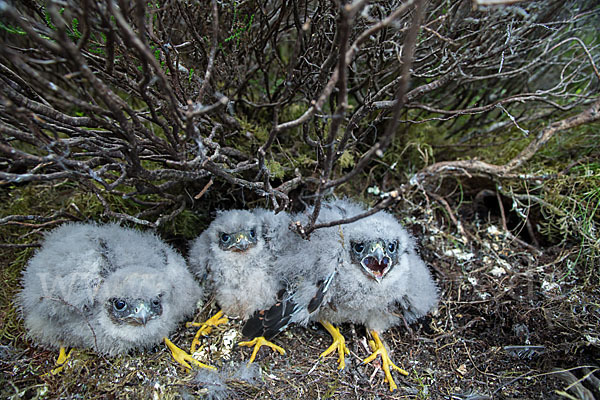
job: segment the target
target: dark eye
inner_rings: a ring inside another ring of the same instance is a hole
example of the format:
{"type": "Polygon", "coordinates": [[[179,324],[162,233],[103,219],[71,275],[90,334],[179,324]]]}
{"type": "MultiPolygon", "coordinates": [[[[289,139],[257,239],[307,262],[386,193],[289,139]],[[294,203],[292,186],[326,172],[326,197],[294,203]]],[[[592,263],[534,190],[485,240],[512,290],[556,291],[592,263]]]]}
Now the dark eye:
{"type": "Polygon", "coordinates": [[[226,243],[230,241],[231,240],[231,236],[229,234],[223,233],[222,233],[220,238],[221,240],[221,242],[226,243]]]}
{"type": "Polygon", "coordinates": [[[160,299],[158,298],[152,300],[152,304],[155,306],[159,306],[161,303],[160,299]]]}
{"type": "Polygon", "coordinates": [[[388,245],[388,250],[390,253],[394,253],[395,252],[397,247],[396,242],[390,242],[388,245]]]}
{"type": "Polygon", "coordinates": [[[365,247],[363,243],[353,243],[352,246],[353,250],[357,253],[362,253],[365,247]]]}
{"type": "Polygon", "coordinates": [[[255,238],[256,237],[256,233],[255,229],[251,229],[249,232],[249,234],[251,238],[255,238]]]}
{"type": "Polygon", "coordinates": [[[127,304],[122,300],[118,299],[114,299],[113,302],[113,306],[116,311],[124,311],[127,306],[127,304]]]}

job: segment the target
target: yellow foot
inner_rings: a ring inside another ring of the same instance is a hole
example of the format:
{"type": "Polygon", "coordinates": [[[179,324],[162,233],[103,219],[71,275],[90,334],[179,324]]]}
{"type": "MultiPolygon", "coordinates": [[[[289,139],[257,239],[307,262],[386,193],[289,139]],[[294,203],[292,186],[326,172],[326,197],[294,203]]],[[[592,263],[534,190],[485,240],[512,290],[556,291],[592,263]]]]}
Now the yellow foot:
{"type": "Polygon", "coordinates": [[[215,367],[204,364],[199,361],[195,359],[189,354],[172,343],[169,339],[165,337],[164,339],[165,343],[170,350],[175,361],[176,361],[183,366],[189,369],[191,369],[189,362],[193,364],[198,367],[211,369],[215,370],[215,367]]]}
{"type": "Polygon", "coordinates": [[[261,336],[254,339],[250,341],[239,342],[238,345],[243,346],[249,347],[254,346],[252,354],[249,360],[249,363],[252,363],[255,359],[257,353],[261,346],[267,346],[283,355],[285,354],[285,350],[281,347],[274,344],[270,342],[261,336]]]}
{"type": "Polygon", "coordinates": [[[190,322],[186,323],[186,327],[200,327],[195,336],[192,342],[190,353],[195,353],[197,347],[200,343],[199,336],[205,336],[211,333],[213,328],[221,324],[224,324],[228,322],[228,318],[223,316],[223,312],[221,309],[219,312],[205,322],[201,323],[190,322]]]}
{"type": "Polygon", "coordinates": [[[385,375],[385,381],[389,383],[390,391],[394,391],[397,387],[392,377],[390,370],[390,366],[397,371],[402,374],[406,376],[408,375],[408,372],[400,368],[393,363],[389,357],[388,353],[381,341],[376,331],[372,331],[373,340],[369,341],[369,344],[373,352],[370,356],[363,360],[364,364],[368,363],[374,360],[378,356],[376,355],[381,355],[382,363],[382,369],[385,375]]]}
{"type": "Polygon", "coordinates": [[[73,350],[74,349],[70,349],[68,353],[66,353],[65,349],[62,345],[59,350],[59,354],[58,359],[57,359],[55,364],[57,367],[53,369],[48,373],[43,375],[56,375],[62,372],[65,366],[66,362],[70,356],[73,350]]]}
{"type": "Polygon", "coordinates": [[[339,364],[338,369],[345,369],[345,355],[349,355],[349,350],[345,345],[345,341],[344,336],[340,334],[339,329],[335,328],[332,324],[326,321],[321,321],[321,323],[330,334],[333,338],[333,342],[331,346],[320,355],[320,357],[324,357],[330,354],[337,349],[339,355],[338,360],[339,364]]]}

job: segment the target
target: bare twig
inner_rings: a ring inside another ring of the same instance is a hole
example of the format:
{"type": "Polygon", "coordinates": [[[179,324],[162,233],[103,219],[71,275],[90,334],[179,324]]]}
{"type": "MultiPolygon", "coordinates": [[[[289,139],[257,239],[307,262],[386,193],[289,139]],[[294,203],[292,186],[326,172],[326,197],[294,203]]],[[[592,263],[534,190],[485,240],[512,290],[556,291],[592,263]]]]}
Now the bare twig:
{"type": "Polygon", "coordinates": [[[334,6],[326,2],[277,1],[268,7],[255,7],[254,3],[198,2],[186,3],[167,1],[158,5],[136,0],[130,9],[118,2],[49,1],[43,11],[32,2],[4,4],[0,10],[9,40],[0,50],[0,182],[6,187],[67,179],[91,188],[110,217],[153,226],[201,203],[180,201],[189,192],[202,194],[202,206],[210,207],[220,194],[240,190],[244,193],[232,206],[245,207],[247,194],[273,208],[284,209],[293,201],[313,201],[314,209],[305,232],[315,229],[321,200],[372,167],[379,156],[391,157],[390,147],[403,144],[396,132],[416,124],[432,127],[435,121],[448,137],[459,136],[458,143],[483,138],[512,125],[530,133],[549,117],[556,121],[541,131],[521,153],[504,165],[495,165],[479,160],[443,162],[429,166],[413,177],[413,183],[446,174],[485,174],[499,178],[524,176],[514,172],[528,162],[556,132],[597,121],[598,44],[589,39],[589,22],[599,14],[596,6],[565,10],[559,0],[520,3],[518,7],[468,8],[457,2],[413,0],[397,3],[358,0],[334,6]],[[301,187],[303,199],[290,192],[301,187]],[[122,205],[113,204],[113,198],[125,199],[122,205]],[[213,182],[210,193],[203,185],[213,182]]]}

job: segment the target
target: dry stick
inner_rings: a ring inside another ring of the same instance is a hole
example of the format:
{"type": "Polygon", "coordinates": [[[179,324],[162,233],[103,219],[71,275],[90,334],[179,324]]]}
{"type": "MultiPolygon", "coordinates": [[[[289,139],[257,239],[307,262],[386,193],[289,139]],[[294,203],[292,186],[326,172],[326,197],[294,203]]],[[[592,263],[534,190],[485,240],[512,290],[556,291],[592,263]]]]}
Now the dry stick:
{"type": "Polygon", "coordinates": [[[501,214],[502,222],[502,226],[505,233],[508,238],[533,251],[537,254],[539,254],[539,244],[535,238],[531,224],[529,218],[525,219],[525,224],[531,237],[535,244],[535,246],[532,245],[517,237],[508,229],[506,219],[505,211],[504,206],[502,202],[500,192],[495,190],[496,197],[501,214]]]}
{"type": "Polygon", "coordinates": [[[539,248],[535,246],[530,244],[514,235],[510,231],[506,231],[506,237],[511,240],[528,249],[536,255],[540,255],[542,253],[539,248]]]}
{"type": "MultiPolygon", "coordinates": [[[[30,82],[25,84],[24,88],[30,87],[31,81],[36,83],[36,90],[45,95],[49,95],[46,88],[52,87],[55,94],[53,100],[59,103],[63,102],[67,109],[78,108],[82,111],[86,111],[85,115],[91,115],[91,117],[75,117],[67,116],[67,118],[77,118],[81,126],[90,127],[100,127],[107,130],[111,130],[112,126],[110,122],[96,116],[105,114],[105,109],[89,101],[90,99],[82,99],[72,92],[54,84],[51,80],[47,79],[41,73],[18,57],[14,56],[14,62],[19,64],[20,72],[23,76],[28,76],[30,82]],[[84,122],[87,118],[90,120],[89,124],[84,122]]],[[[39,96],[36,91],[33,98],[20,95],[28,105],[30,101],[36,103],[39,96]]],[[[58,109],[45,100],[40,100],[40,102],[47,106],[54,113],[59,113],[58,109]]],[[[20,93],[26,93],[28,90],[21,89],[20,93]]],[[[73,129],[75,125],[69,125],[69,129],[73,129]]]]}
{"type": "Polygon", "coordinates": [[[47,31],[33,29],[36,25],[31,20],[27,19],[21,14],[17,13],[16,9],[5,2],[3,2],[1,12],[5,15],[9,16],[11,20],[18,24],[21,29],[25,32],[27,37],[31,39],[43,48],[45,48],[52,53],[57,54],[61,54],[61,46],[46,35],[50,29],[47,31]]]}
{"type": "MultiPolygon", "coordinates": [[[[383,86],[378,92],[371,96],[370,102],[360,106],[352,116],[348,122],[344,136],[340,141],[338,147],[338,151],[343,152],[346,148],[346,144],[352,135],[354,130],[359,127],[359,122],[373,110],[378,109],[391,108],[396,102],[396,100],[384,101],[376,101],[380,98],[385,95],[390,88],[398,84],[402,76],[400,76],[388,84],[383,86]]],[[[456,72],[452,71],[434,81],[420,86],[408,92],[406,96],[406,101],[408,102],[421,97],[428,93],[441,87],[450,81],[454,76],[456,72]]],[[[409,103],[406,107],[410,107],[409,103]]]]}
{"type": "Polygon", "coordinates": [[[69,171],[65,171],[53,173],[45,174],[31,174],[27,173],[23,174],[8,173],[0,171],[0,186],[9,183],[22,183],[26,182],[47,181],[69,178],[73,178],[76,173],[69,171]]]}
{"type": "MultiPolygon", "coordinates": [[[[600,96],[590,107],[578,114],[553,123],[549,126],[541,131],[531,143],[514,158],[504,165],[496,165],[477,160],[471,160],[449,161],[436,163],[429,166],[417,173],[410,183],[419,185],[430,177],[437,177],[444,174],[455,175],[469,175],[473,173],[479,173],[499,177],[503,177],[507,176],[509,172],[517,168],[533,157],[542,146],[546,144],[554,134],[563,130],[574,128],[580,125],[594,122],[600,120],[600,96]]],[[[511,235],[512,239],[531,249],[539,250],[527,243],[511,235]]],[[[505,232],[510,233],[506,228],[505,232]]],[[[503,226],[505,223],[503,217],[503,226]]]]}
{"type": "MultiPolygon", "coordinates": [[[[407,107],[413,109],[421,109],[432,113],[455,116],[471,114],[480,114],[492,110],[505,104],[518,103],[523,103],[527,101],[539,101],[550,105],[553,107],[562,111],[568,111],[571,107],[561,105],[535,93],[522,93],[517,95],[511,96],[505,98],[483,106],[462,109],[446,110],[429,106],[421,103],[413,103],[407,104],[407,107]]],[[[394,103],[381,101],[374,104],[379,108],[384,108],[389,107],[394,103]]]]}
{"type": "Polygon", "coordinates": [[[109,18],[105,15],[102,15],[104,28],[107,30],[106,37],[106,45],[105,43],[106,52],[105,71],[107,75],[112,76],[114,72],[115,66],[115,46],[116,44],[115,33],[109,18]]]}
{"type": "MultiPolygon", "coordinates": [[[[125,116],[121,110],[125,110],[132,118],[133,124],[143,132],[148,137],[153,141],[162,144],[161,139],[150,133],[137,119],[135,114],[126,103],[121,100],[116,94],[94,75],[75,47],[66,36],[64,23],[55,7],[49,7],[49,11],[55,21],[59,21],[58,28],[57,41],[61,44],[63,49],[69,53],[72,62],[77,65],[82,73],[92,84],[98,94],[109,108],[114,118],[118,121],[122,128],[121,134],[126,137],[129,143],[129,152],[128,157],[132,162],[133,171],[143,175],[146,170],[141,166],[137,148],[138,143],[133,125],[125,116]]],[[[156,225],[135,217],[119,213],[112,212],[106,200],[96,191],[96,194],[103,204],[108,215],[121,219],[125,219],[143,225],[155,226],[156,225]]]]}
{"type": "MultiPolygon", "coordinates": [[[[299,126],[310,119],[317,111],[321,111],[323,105],[335,87],[340,73],[336,67],[325,87],[317,99],[312,101],[310,106],[306,112],[294,120],[282,123],[274,128],[279,132],[299,126]]],[[[400,6],[384,20],[374,25],[358,37],[349,48],[345,55],[347,64],[350,62],[359,48],[360,44],[378,31],[383,29],[393,23],[394,19],[398,17],[403,12],[409,8],[416,1],[410,0],[400,6]]],[[[348,7],[349,12],[357,12],[365,3],[365,1],[359,1],[346,7],[348,7]]]]}
{"type": "Polygon", "coordinates": [[[593,58],[584,42],[579,38],[577,37],[572,37],[566,39],[552,47],[552,48],[548,50],[549,52],[555,49],[565,43],[569,41],[575,41],[581,46],[587,57],[592,67],[597,78],[600,80],[600,73],[595,63],[593,58]]]}
{"type": "Polygon", "coordinates": [[[185,196],[181,195],[177,197],[180,202],[180,206],[169,214],[161,216],[161,217],[157,219],[156,224],[156,226],[161,226],[165,224],[166,222],[170,221],[185,210],[186,206],[185,196]]]}
{"type": "Polygon", "coordinates": [[[128,221],[155,229],[157,228],[157,224],[126,214],[112,211],[108,202],[101,194],[100,190],[96,186],[87,180],[83,180],[79,182],[92,192],[98,199],[102,204],[104,208],[104,214],[109,217],[116,218],[120,220],[128,221]]]}
{"type": "Polygon", "coordinates": [[[211,178],[209,181],[198,194],[194,196],[195,201],[196,200],[199,200],[207,191],[213,183],[213,179],[211,178]]]}
{"type": "MultiPolygon", "coordinates": [[[[113,3],[108,1],[108,7],[112,15],[115,19],[116,24],[123,35],[123,39],[137,51],[141,58],[143,69],[150,65],[153,72],[158,79],[168,96],[172,106],[172,108],[181,119],[181,116],[176,112],[178,111],[177,102],[175,96],[167,78],[158,62],[141,37],[136,34],[128,23],[123,15],[118,8],[114,7],[113,3]]],[[[143,2],[138,0],[138,7],[143,7],[143,2]]],[[[145,29],[145,25],[142,23],[141,29],[145,29]]]]}
{"type": "MultiPolygon", "coordinates": [[[[109,108],[113,116],[122,128],[122,134],[130,142],[131,150],[130,154],[135,155],[134,160],[140,163],[137,154],[137,141],[134,134],[134,129],[131,122],[129,122],[123,112],[123,110],[127,110],[129,115],[134,116],[135,114],[119,96],[113,91],[100,79],[95,75],[66,34],[65,24],[57,9],[55,4],[52,2],[48,10],[59,29],[56,39],[62,47],[54,53],[59,55],[64,51],[70,56],[70,60],[90,83],[102,100],[109,108]],[[55,21],[61,21],[60,24],[55,21]]],[[[135,121],[137,125],[142,125],[139,121],[135,121]]],[[[136,164],[137,169],[142,167],[138,164],[136,164]]]]}
{"type": "Polygon", "coordinates": [[[533,246],[537,249],[541,248],[540,247],[540,244],[535,235],[535,232],[532,224],[530,219],[528,217],[525,221],[526,226],[528,233],[530,237],[533,242],[533,246]]]}
{"type": "Polygon", "coordinates": [[[420,29],[420,25],[426,4],[426,0],[417,0],[415,3],[415,13],[411,27],[408,32],[405,42],[401,60],[402,62],[401,77],[396,94],[396,99],[392,111],[391,121],[387,124],[386,129],[380,140],[371,147],[356,164],[352,171],[338,179],[329,181],[324,185],[326,189],[338,186],[348,181],[362,171],[375,155],[381,155],[387,148],[395,135],[399,122],[400,113],[406,102],[406,95],[410,78],[410,73],[412,66],[414,53],[416,45],[417,36],[420,29]]]}
{"type": "Polygon", "coordinates": [[[600,98],[599,96],[593,104],[590,107],[579,114],[553,123],[539,134],[534,141],[529,144],[523,151],[506,165],[507,170],[510,171],[519,167],[535,155],[539,149],[549,141],[555,133],[564,130],[574,128],[580,125],[594,122],[600,120],[600,98]]]}
{"type": "Polygon", "coordinates": [[[9,97],[13,102],[36,113],[49,118],[66,125],[76,127],[96,127],[98,126],[95,121],[88,117],[72,117],[44,104],[37,102],[26,97],[8,85],[4,80],[0,80],[0,90],[9,97]]]}
{"type": "Polygon", "coordinates": [[[8,78],[13,81],[17,83],[25,92],[30,94],[30,97],[34,97],[37,101],[48,107],[52,107],[50,103],[39,94],[32,86],[32,85],[22,78],[19,74],[0,62],[0,72],[4,73],[5,79],[8,78]]]}
{"type": "MultiPolygon", "coordinates": [[[[266,141],[261,146],[257,151],[258,165],[258,174],[254,180],[259,180],[262,176],[263,186],[263,190],[267,193],[269,198],[273,204],[275,210],[278,212],[286,208],[289,203],[289,198],[285,197],[283,203],[280,205],[270,182],[271,175],[265,163],[266,154],[267,150],[271,147],[280,131],[278,122],[279,120],[280,105],[284,103],[274,103],[275,107],[273,113],[273,126],[266,141]]],[[[282,11],[276,22],[275,26],[270,28],[270,30],[277,29],[277,27],[281,22],[283,15],[287,13],[287,11],[282,11]]],[[[288,76],[290,75],[292,67],[292,63],[290,61],[288,76]]],[[[269,96],[269,100],[271,100],[271,96],[269,96]]]]}
{"type": "Polygon", "coordinates": [[[459,222],[455,216],[448,202],[441,196],[437,194],[432,192],[426,191],[427,194],[443,205],[447,212],[449,217],[456,227],[463,238],[468,242],[470,238],[466,231],[465,231],[463,226],[459,222]]]}
{"type": "MultiPolygon", "coordinates": [[[[266,193],[268,193],[270,198],[274,206],[279,212],[280,208],[270,183],[270,174],[268,169],[265,164],[266,150],[270,148],[275,139],[277,135],[277,131],[274,127],[271,131],[268,138],[265,142],[259,149],[257,153],[258,159],[258,165],[259,171],[257,176],[255,180],[259,179],[262,175],[263,179],[263,187],[266,193]]],[[[276,127],[278,122],[279,114],[279,109],[277,106],[274,111],[273,120],[273,126],[276,127]]],[[[284,208],[288,204],[287,200],[284,204],[284,208]]]]}
{"type": "Polygon", "coordinates": [[[55,221],[57,217],[62,216],[67,216],[74,219],[79,219],[74,216],[70,214],[62,212],[57,212],[52,215],[48,217],[46,217],[35,215],[11,215],[1,218],[0,219],[0,225],[22,222],[35,222],[44,223],[51,222],[55,221]]]}
{"type": "Polygon", "coordinates": [[[317,191],[312,215],[310,216],[308,224],[304,228],[304,232],[311,233],[317,218],[320,212],[322,198],[324,194],[324,187],[326,183],[330,178],[332,172],[335,155],[335,149],[334,142],[346,112],[347,106],[347,64],[346,55],[350,37],[350,32],[351,22],[354,18],[354,13],[359,9],[348,6],[342,6],[341,11],[340,22],[338,23],[339,29],[339,48],[338,63],[336,68],[339,73],[337,85],[338,89],[337,108],[334,113],[330,127],[330,131],[327,137],[325,147],[325,159],[323,164],[323,168],[317,191]]]}
{"type": "Polygon", "coordinates": [[[52,226],[58,224],[60,224],[71,221],[71,219],[67,219],[61,218],[62,219],[58,219],[51,221],[43,223],[37,224],[22,222],[8,222],[4,225],[12,225],[28,227],[35,228],[44,228],[48,226],[52,226]]]}
{"type": "MultiPolygon", "coordinates": [[[[406,101],[406,97],[417,37],[426,5],[426,0],[415,0],[415,14],[413,18],[413,22],[407,34],[401,59],[402,64],[401,77],[396,94],[396,102],[392,110],[392,116],[381,139],[364,154],[352,171],[340,178],[335,180],[321,181],[318,193],[319,195],[326,190],[340,185],[358,174],[370,161],[374,155],[380,155],[389,145],[396,132],[399,122],[400,113],[406,101]]],[[[317,228],[352,222],[373,214],[383,208],[382,204],[388,205],[397,198],[397,192],[394,192],[396,196],[392,195],[383,201],[377,206],[368,212],[360,214],[357,218],[350,218],[323,224],[314,224],[319,213],[320,197],[317,197],[317,201],[311,219],[306,226],[301,228],[300,233],[307,238],[317,228]]],[[[351,48],[347,53],[355,54],[351,48]]],[[[385,21],[389,24],[391,21],[388,17],[385,21]]],[[[393,13],[394,17],[400,13],[393,13]]],[[[361,35],[359,39],[367,36],[361,35]]],[[[343,64],[339,63],[338,67],[343,64]]],[[[339,68],[335,70],[339,72],[339,68]]]]}
{"type": "Polygon", "coordinates": [[[505,212],[503,203],[499,192],[495,191],[496,196],[498,204],[501,214],[502,221],[502,225],[504,232],[508,233],[509,231],[507,225],[505,212]]]}
{"type": "Polygon", "coordinates": [[[211,44],[211,48],[205,73],[204,80],[200,89],[196,100],[202,103],[205,91],[208,86],[209,82],[211,78],[215,60],[218,43],[218,26],[219,22],[218,13],[218,9],[216,0],[212,0],[213,21],[212,26],[213,32],[211,44]]]}
{"type": "Polygon", "coordinates": [[[505,177],[512,171],[522,165],[534,156],[540,148],[546,144],[555,133],[600,120],[600,98],[599,96],[593,104],[587,109],[576,115],[554,122],[540,132],[534,140],[514,158],[504,165],[496,165],[488,163],[484,161],[474,160],[444,161],[436,163],[422,169],[411,181],[413,183],[419,183],[424,181],[430,177],[444,175],[462,175],[472,173],[483,174],[500,177],[505,177]]]}
{"type": "MultiPolygon", "coordinates": [[[[348,53],[346,58],[348,64],[354,56],[360,44],[372,37],[375,33],[392,24],[396,18],[397,18],[403,13],[411,6],[418,1],[414,0],[410,0],[405,2],[398,7],[389,15],[383,20],[376,24],[375,24],[365,31],[355,40],[348,53]]],[[[362,7],[363,4],[359,5],[362,7]]]]}
{"type": "MultiPolygon", "coordinates": [[[[133,166],[137,172],[144,170],[139,163],[138,152],[138,141],[135,134],[136,129],[160,148],[168,149],[169,145],[161,138],[156,135],[151,131],[140,121],[136,112],[123,100],[102,80],[98,78],[85,61],[80,53],[72,46],[63,29],[61,31],[61,43],[63,47],[70,54],[70,59],[78,68],[90,83],[98,95],[108,107],[113,118],[118,122],[121,127],[120,133],[130,142],[129,148],[133,166]],[[131,117],[131,123],[124,113],[124,112],[131,117]]],[[[111,2],[108,2],[110,12],[113,7],[111,2]]],[[[150,59],[155,60],[152,54],[150,59]]],[[[126,27],[131,31],[126,22],[126,27]]]]}
{"type": "Polygon", "coordinates": [[[137,21],[139,32],[135,33],[122,14],[110,4],[108,8],[112,13],[122,34],[122,39],[136,50],[140,58],[142,70],[142,78],[138,84],[138,88],[139,94],[145,102],[152,117],[152,121],[161,127],[170,145],[162,146],[171,156],[175,157],[178,152],[178,140],[171,132],[175,127],[168,126],[163,119],[159,117],[157,110],[163,108],[162,102],[155,100],[154,96],[150,96],[150,87],[156,78],[163,86],[161,92],[166,93],[171,104],[170,110],[172,110],[177,122],[171,125],[179,126],[181,118],[175,95],[172,88],[168,82],[166,76],[155,57],[150,51],[148,45],[146,36],[149,34],[153,36],[151,32],[147,32],[145,20],[145,9],[143,0],[136,0],[135,17],[137,21]]]}
{"type": "Polygon", "coordinates": [[[83,26],[83,31],[78,41],[77,47],[79,51],[82,51],[87,43],[90,37],[91,31],[90,33],[89,14],[89,7],[84,6],[82,7],[83,19],[84,23],[79,25],[79,27],[83,26]]]}
{"type": "MultiPolygon", "coordinates": [[[[237,186],[244,187],[251,189],[260,195],[264,195],[266,196],[270,195],[268,192],[264,191],[262,183],[258,182],[254,182],[238,178],[227,172],[214,163],[208,162],[203,165],[203,169],[204,169],[212,174],[221,178],[237,186]]],[[[273,190],[273,194],[279,197],[285,202],[289,202],[288,196],[284,193],[277,190],[273,190]]]]}
{"type": "MultiPolygon", "coordinates": [[[[327,222],[314,224],[311,232],[317,229],[330,227],[347,224],[354,222],[367,217],[374,214],[387,207],[398,199],[398,195],[397,192],[391,192],[395,195],[390,194],[390,197],[386,198],[376,205],[368,210],[364,212],[351,217],[327,222]]],[[[294,229],[298,231],[304,238],[309,238],[310,232],[307,233],[300,224],[299,222],[294,222],[294,229]]]]}
{"type": "Polygon", "coordinates": [[[22,244],[4,243],[0,243],[0,248],[19,248],[17,249],[26,248],[34,248],[41,247],[41,243],[22,244]]]}
{"type": "MultiPolygon", "coordinates": [[[[439,114],[452,116],[453,117],[459,115],[481,113],[492,109],[502,104],[528,100],[539,101],[546,103],[557,109],[567,111],[574,106],[563,106],[540,95],[540,93],[523,93],[506,98],[485,106],[467,109],[451,110],[446,110],[421,104],[408,104],[407,108],[416,108],[439,114]]],[[[573,41],[577,42],[582,48],[586,55],[596,76],[600,78],[600,74],[589,51],[586,46],[579,38],[572,37],[564,40],[554,46],[545,48],[540,56],[519,68],[507,70],[504,72],[481,76],[468,75],[459,69],[463,77],[468,78],[467,82],[478,80],[513,76],[524,73],[537,63],[541,57],[553,51],[557,48],[568,42],[573,41]]],[[[395,101],[380,101],[372,104],[377,108],[390,108],[394,106],[395,101]]],[[[455,68],[449,69],[454,72],[455,68]]]]}
{"type": "Polygon", "coordinates": [[[491,5],[509,5],[525,1],[527,0],[475,0],[476,5],[490,6],[491,5]]]}

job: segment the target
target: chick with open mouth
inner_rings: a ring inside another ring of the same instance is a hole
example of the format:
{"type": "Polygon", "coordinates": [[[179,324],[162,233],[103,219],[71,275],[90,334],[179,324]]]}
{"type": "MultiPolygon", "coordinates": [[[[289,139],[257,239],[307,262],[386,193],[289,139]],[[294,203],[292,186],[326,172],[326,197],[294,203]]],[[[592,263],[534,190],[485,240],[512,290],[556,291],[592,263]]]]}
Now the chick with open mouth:
{"type": "Polygon", "coordinates": [[[398,252],[397,250],[398,244],[396,240],[386,241],[382,239],[364,242],[352,242],[351,245],[352,250],[351,255],[353,262],[360,264],[367,276],[374,279],[379,283],[383,278],[393,267],[398,261],[398,252]]]}

